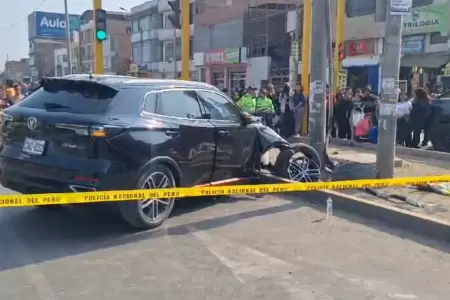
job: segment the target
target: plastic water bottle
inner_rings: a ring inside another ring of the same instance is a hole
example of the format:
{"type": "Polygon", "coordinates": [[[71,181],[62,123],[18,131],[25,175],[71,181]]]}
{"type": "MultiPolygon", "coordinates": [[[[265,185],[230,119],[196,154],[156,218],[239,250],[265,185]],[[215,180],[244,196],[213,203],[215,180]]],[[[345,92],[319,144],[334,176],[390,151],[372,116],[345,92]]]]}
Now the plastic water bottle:
{"type": "Polygon", "coordinates": [[[330,219],[332,217],[333,213],[333,203],[331,197],[329,197],[326,202],[326,219],[330,219]]]}

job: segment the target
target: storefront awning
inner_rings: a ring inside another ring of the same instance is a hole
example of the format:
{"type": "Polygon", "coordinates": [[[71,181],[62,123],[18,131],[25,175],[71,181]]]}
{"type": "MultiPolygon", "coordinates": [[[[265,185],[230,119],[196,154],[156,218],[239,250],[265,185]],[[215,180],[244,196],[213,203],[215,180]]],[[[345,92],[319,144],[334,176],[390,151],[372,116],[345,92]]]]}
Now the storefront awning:
{"type": "Polygon", "coordinates": [[[410,67],[431,68],[437,68],[447,63],[449,60],[450,52],[435,52],[433,53],[407,54],[402,57],[401,62],[401,67],[410,67]]]}

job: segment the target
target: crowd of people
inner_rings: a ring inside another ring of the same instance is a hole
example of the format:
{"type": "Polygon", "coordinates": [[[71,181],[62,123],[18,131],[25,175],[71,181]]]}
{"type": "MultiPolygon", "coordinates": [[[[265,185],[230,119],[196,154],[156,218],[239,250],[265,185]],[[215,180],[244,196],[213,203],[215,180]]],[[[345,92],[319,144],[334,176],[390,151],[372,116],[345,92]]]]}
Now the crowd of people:
{"type": "Polygon", "coordinates": [[[0,86],[0,108],[3,109],[13,105],[21,101],[25,96],[33,91],[37,87],[36,83],[15,82],[12,80],[6,80],[5,84],[0,86]]]}
{"type": "MultiPolygon", "coordinates": [[[[267,125],[278,131],[283,136],[287,138],[301,135],[307,101],[303,88],[298,84],[293,90],[288,82],[281,88],[276,88],[270,83],[265,88],[259,89],[249,86],[246,90],[236,91],[230,94],[227,90],[223,91],[230,95],[244,112],[254,115],[263,117],[267,125]]],[[[369,86],[361,88],[346,88],[334,94],[327,93],[327,124],[328,132],[332,137],[377,143],[377,131],[379,107],[379,99],[369,86]],[[329,98],[332,98],[332,105],[328,104],[329,98]]],[[[406,93],[399,90],[399,96],[397,108],[397,145],[409,147],[426,147],[429,143],[429,132],[433,117],[433,111],[431,103],[433,96],[429,96],[423,88],[417,88],[411,99],[406,93]]]]}

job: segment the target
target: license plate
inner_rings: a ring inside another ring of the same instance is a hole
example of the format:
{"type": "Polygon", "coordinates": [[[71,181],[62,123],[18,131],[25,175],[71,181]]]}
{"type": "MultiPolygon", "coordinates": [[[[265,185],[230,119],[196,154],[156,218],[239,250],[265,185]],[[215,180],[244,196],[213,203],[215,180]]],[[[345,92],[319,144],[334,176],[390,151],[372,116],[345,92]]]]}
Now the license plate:
{"type": "Polygon", "coordinates": [[[29,154],[38,155],[42,155],[44,151],[45,147],[45,141],[41,140],[37,140],[29,138],[25,138],[25,139],[22,151],[29,154]]]}

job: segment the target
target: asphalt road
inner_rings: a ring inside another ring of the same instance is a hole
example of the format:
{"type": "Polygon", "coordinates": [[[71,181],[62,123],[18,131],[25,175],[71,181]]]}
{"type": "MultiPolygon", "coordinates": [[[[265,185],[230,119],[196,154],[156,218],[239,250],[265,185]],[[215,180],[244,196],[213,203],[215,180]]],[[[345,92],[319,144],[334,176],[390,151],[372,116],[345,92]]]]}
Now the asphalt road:
{"type": "Polygon", "coordinates": [[[174,216],[161,228],[152,232],[133,233],[126,229],[100,206],[90,209],[81,206],[59,211],[44,211],[32,208],[0,209],[0,299],[57,300],[107,300],[178,299],[189,300],[272,299],[319,300],[410,299],[443,300],[450,295],[450,262],[449,247],[424,240],[412,240],[409,235],[345,216],[335,216],[330,220],[324,220],[324,213],[311,206],[304,206],[293,197],[289,200],[266,195],[262,198],[244,197],[240,198],[194,199],[179,204],[174,216]]]}

